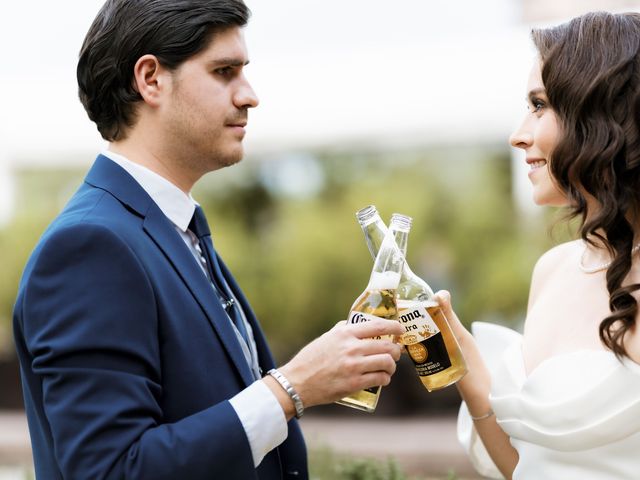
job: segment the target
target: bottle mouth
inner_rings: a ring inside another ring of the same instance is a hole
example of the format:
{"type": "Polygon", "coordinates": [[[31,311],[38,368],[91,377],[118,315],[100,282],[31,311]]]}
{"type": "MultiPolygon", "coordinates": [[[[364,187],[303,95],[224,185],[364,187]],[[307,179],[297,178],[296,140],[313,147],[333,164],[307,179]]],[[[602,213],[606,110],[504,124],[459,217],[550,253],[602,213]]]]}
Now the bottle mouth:
{"type": "Polygon", "coordinates": [[[410,230],[412,223],[412,217],[403,214],[397,213],[393,213],[391,219],[391,224],[398,229],[406,230],[406,231],[410,230]]]}
{"type": "Polygon", "coordinates": [[[376,207],[373,205],[369,205],[357,211],[356,214],[357,219],[360,224],[365,225],[371,222],[378,214],[376,207]]]}

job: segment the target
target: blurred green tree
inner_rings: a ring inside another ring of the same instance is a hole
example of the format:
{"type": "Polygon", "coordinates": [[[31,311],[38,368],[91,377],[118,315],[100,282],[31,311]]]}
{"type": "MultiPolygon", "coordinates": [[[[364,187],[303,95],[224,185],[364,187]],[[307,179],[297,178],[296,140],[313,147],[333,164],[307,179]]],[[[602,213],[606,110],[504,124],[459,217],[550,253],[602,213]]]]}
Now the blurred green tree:
{"type": "MultiPolygon", "coordinates": [[[[306,154],[304,172],[315,175],[314,190],[304,194],[306,178],[282,176],[289,182],[302,182],[297,189],[276,189],[277,182],[265,181],[264,171],[279,168],[278,158],[250,158],[237,167],[206,176],[193,193],[206,210],[211,226],[214,243],[242,286],[263,325],[278,361],[287,360],[297,349],[346,317],[352,302],[366,285],[372,262],[353,212],[374,203],[386,220],[395,211],[413,216],[414,225],[409,244],[408,260],[414,270],[436,289],[445,288],[452,292],[455,308],[466,325],[476,320],[490,320],[517,326],[523,320],[531,272],[536,258],[552,244],[546,217],[523,218],[512,200],[509,152],[503,147],[477,146],[404,151],[323,151],[306,154]]],[[[6,352],[11,350],[10,320],[18,282],[28,256],[45,227],[77,187],[85,172],[79,170],[27,171],[20,174],[19,192],[25,206],[19,210],[16,219],[0,232],[0,253],[4,272],[0,279],[0,335],[6,352]]],[[[571,233],[562,232],[555,241],[568,237],[571,233]]]]}

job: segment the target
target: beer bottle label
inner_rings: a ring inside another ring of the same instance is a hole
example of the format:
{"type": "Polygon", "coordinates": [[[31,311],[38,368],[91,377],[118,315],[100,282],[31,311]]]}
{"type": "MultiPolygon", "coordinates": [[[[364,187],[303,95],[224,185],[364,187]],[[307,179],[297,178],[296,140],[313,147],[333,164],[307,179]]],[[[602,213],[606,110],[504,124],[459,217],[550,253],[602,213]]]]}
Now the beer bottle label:
{"type": "Polygon", "coordinates": [[[407,305],[399,304],[398,316],[400,323],[405,329],[405,333],[401,336],[400,341],[405,345],[411,345],[425,340],[439,333],[439,329],[425,308],[419,303],[412,303],[407,305]]]}
{"type": "MultiPolygon", "coordinates": [[[[373,319],[390,320],[385,318],[357,311],[351,311],[348,318],[347,323],[350,324],[356,324],[366,322],[373,319]]],[[[386,339],[393,340],[391,335],[385,335],[383,336],[377,336],[371,338],[378,339],[386,339]]]]}
{"type": "Polygon", "coordinates": [[[401,305],[398,313],[400,323],[405,327],[405,333],[401,338],[401,342],[405,345],[419,376],[428,376],[444,370],[450,367],[451,363],[442,334],[432,318],[422,304],[415,303],[401,305]]]}

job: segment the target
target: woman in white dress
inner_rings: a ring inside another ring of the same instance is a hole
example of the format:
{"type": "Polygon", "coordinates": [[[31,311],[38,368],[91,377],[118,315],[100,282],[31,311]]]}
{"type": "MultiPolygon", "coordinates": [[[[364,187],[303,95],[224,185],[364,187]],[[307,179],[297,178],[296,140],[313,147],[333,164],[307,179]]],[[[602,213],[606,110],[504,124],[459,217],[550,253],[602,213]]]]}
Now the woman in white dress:
{"type": "Polygon", "coordinates": [[[563,206],[580,219],[580,239],[557,246],[543,255],[534,267],[524,335],[489,324],[474,324],[473,337],[460,323],[451,308],[448,292],[439,292],[439,300],[451,320],[470,367],[469,373],[457,385],[464,401],[458,421],[458,433],[478,470],[484,475],[525,480],[605,480],[640,479],[640,334],[638,327],[640,284],[640,14],[592,13],[553,28],[532,31],[532,37],[539,54],[531,70],[527,88],[528,114],[509,142],[525,151],[535,204],[563,206]]]}

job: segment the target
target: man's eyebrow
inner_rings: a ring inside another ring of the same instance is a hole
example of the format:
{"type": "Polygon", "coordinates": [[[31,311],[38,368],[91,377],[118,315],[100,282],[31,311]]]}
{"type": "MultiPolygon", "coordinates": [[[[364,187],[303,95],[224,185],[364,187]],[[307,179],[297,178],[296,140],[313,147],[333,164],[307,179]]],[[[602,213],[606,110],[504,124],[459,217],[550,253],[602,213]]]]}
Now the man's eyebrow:
{"type": "Polygon", "coordinates": [[[242,59],[234,57],[224,57],[220,58],[214,59],[207,63],[212,67],[226,66],[235,67],[240,67],[245,66],[249,64],[249,60],[242,59]]]}

